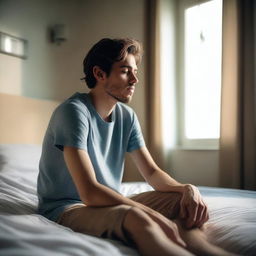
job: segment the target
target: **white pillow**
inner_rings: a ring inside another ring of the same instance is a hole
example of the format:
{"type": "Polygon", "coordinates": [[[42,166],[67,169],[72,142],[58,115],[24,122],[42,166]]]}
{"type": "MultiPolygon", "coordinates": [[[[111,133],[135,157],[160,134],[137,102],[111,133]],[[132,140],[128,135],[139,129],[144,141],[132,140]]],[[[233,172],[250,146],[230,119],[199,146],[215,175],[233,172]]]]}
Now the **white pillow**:
{"type": "Polygon", "coordinates": [[[3,170],[4,168],[11,169],[21,168],[24,169],[30,169],[38,170],[38,167],[42,149],[41,145],[27,144],[0,144],[0,170],[3,170]]]}

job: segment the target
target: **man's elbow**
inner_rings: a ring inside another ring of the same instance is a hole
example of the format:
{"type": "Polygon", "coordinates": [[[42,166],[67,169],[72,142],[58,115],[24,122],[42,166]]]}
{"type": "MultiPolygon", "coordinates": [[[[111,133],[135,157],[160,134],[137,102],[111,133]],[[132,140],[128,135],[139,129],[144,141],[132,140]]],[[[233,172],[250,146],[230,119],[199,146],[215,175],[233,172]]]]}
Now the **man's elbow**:
{"type": "Polygon", "coordinates": [[[83,203],[88,206],[97,206],[98,204],[98,199],[100,196],[100,190],[98,184],[91,184],[85,187],[87,188],[84,191],[80,192],[80,198],[83,203]]]}

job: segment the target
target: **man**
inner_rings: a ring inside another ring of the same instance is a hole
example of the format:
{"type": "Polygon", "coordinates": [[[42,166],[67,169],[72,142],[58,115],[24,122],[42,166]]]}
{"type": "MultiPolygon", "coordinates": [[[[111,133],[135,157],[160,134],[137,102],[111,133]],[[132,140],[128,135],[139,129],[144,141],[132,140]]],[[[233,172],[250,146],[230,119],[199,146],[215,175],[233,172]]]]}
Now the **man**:
{"type": "Polygon", "coordinates": [[[123,103],[130,103],[138,82],[137,75],[137,65],[141,58],[141,46],[137,41],[130,39],[102,39],[91,48],[84,61],[85,81],[90,89],[90,93],[84,94],[77,93],[63,103],[54,111],[45,136],[40,164],[40,171],[38,179],[39,212],[48,218],[76,231],[97,236],[118,239],[129,245],[136,247],[142,255],[194,255],[231,255],[223,250],[209,243],[200,229],[208,219],[207,209],[197,188],[189,184],[181,184],[169,176],[156,165],[145,145],[136,115],[132,109],[123,103]],[[126,152],[130,153],[138,169],[147,182],[153,187],[155,191],[143,193],[130,198],[125,197],[119,193],[123,170],[124,156],[126,152]]]}

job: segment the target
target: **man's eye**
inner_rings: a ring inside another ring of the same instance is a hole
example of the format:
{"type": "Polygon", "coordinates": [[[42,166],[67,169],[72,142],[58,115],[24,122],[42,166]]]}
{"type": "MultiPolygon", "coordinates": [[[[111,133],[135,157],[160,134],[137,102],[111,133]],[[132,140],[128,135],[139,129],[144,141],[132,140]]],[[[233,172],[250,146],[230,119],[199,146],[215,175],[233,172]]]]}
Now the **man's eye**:
{"type": "Polygon", "coordinates": [[[122,73],[126,74],[130,71],[127,70],[122,70],[122,73]]]}

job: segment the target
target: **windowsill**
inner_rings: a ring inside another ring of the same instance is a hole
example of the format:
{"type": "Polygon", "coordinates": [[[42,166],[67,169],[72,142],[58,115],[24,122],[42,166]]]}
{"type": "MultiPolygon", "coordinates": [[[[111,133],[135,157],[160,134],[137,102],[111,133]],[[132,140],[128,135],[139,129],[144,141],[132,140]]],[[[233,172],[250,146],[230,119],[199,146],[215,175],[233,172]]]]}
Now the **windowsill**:
{"type": "Polygon", "coordinates": [[[193,147],[191,146],[192,147],[186,146],[177,146],[173,149],[177,150],[190,151],[218,151],[219,149],[219,147],[215,146],[196,146],[198,147],[194,146],[193,147]]]}

